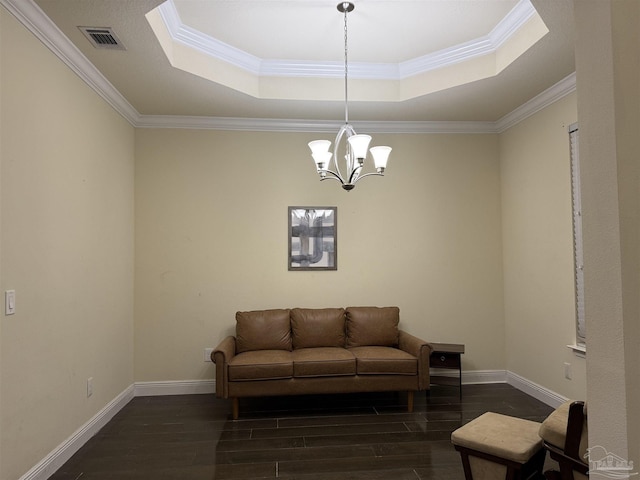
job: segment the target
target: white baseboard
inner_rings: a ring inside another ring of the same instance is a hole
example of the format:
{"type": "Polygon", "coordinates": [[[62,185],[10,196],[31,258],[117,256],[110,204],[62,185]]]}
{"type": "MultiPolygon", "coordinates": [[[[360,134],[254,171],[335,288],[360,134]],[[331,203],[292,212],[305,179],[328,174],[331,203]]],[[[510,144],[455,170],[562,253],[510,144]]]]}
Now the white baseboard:
{"type": "Polygon", "coordinates": [[[115,416],[134,396],[134,389],[132,384],[110,402],[95,415],[86,423],[19,479],[22,480],[46,480],[52,475],[66,462],[91,438],[115,416]]]}
{"type": "MultiPolygon", "coordinates": [[[[45,480],[54,473],[68,460],[116,414],[134,397],[143,396],[204,394],[215,393],[215,380],[188,380],[178,381],[137,382],[126,389],[107,405],[91,419],[23,476],[19,480],[45,480]]],[[[556,408],[568,399],[554,392],[524,378],[512,372],[503,370],[462,371],[462,384],[477,384],[506,383],[550,406],[556,408]]]]}
{"type": "Polygon", "coordinates": [[[556,408],[569,399],[555,392],[510,371],[504,370],[479,370],[475,371],[462,371],[462,384],[477,384],[500,383],[506,383],[553,408],[556,408]]]}
{"type": "MultiPolygon", "coordinates": [[[[479,384],[506,383],[550,406],[556,408],[567,400],[567,398],[512,372],[505,370],[475,370],[475,371],[462,371],[462,384],[479,384]]],[[[194,394],[206,394],[215,393],[215,380],[189,380],[181,381],[135,382],[135,396],[183,395],[194,394]]]]}
{"type": "Polygon", "coordinates": [[[559,394],[537,384],[512,372],[506,371],[507,383],[529,395],[550,406],[556,408],[569,399],[559,394]]]}
{"type": "Polygon", "coordinates": [[[215,393],[215,380],[186,380],[182,381],[167,381],[145,382],[135,382],[135,397],[144,396],[178,395],[199,394],[204,394],[215,393]]]}
{"type": "Polygon", "coordinates": [[[504,383],[507,381],[506,372],[503,370],[477,370],[473,371],[462,371],[462,384],[477,384],[500,383],[504,383]]]}

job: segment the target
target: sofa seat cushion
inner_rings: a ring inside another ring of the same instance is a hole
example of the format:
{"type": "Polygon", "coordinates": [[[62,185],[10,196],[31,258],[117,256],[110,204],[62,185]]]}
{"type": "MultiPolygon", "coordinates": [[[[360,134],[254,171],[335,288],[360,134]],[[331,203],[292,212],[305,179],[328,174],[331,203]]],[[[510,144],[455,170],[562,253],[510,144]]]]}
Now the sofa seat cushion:
{"type": "Polygon", "coordinates": [[[331,347],[319,347],[315,348],[309,348],[297,349],[292,352],[293,362],[293,373],[294,377],[315,377],[334,376],[355,375],[356,371],[356,360],[353,354],[349,351],[343,348],[331,347]]]}
{"type": "Polygon", "coordinates": [[[357,374],[388,374],[411,375],[417,375],[418,369],[418,363],[417,358],[408,353],[393,347],[371,346],[349,348],[349,351],[356,357],[356,368],[357,374]]]}
{"type": "Polygon", "coordinates": [[[290,378],[293,376],[293,368],[292,353],[284,350],[258,350],[252,351],[244,352],[234,356],[229,362],[228,367],[228,376],[230,381],[240,381],[263,380],[290,378]]]}

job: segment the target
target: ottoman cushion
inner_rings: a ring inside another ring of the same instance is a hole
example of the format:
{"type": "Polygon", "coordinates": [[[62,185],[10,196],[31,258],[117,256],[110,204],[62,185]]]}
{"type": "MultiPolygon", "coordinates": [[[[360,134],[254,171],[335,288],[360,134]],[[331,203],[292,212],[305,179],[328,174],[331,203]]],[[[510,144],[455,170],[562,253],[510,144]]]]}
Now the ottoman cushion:
{"type": "Polygon", "coordinates": [[[451,440],[453,444],[457,445],[523,464],[542,448],[542,440],[538,434],[540,423],[490,412],[487,412],[452,433],[451,440]]]}
{"type": "MultiPolygon", "coordinates": [[[[564,451],[565,445],[569,413],[569,409],[573,401],[569,400],[561,405],[542,422],[539,432],[540,437],[546,442],[556,447],[564,451]]],[[[586,420],[585,416],[578,452],[581,461],[586,464],[588,441],[588,433],[586,420]]],[[[586,403],[583,408],[586,416],[586,403]]]]}
{"type": "Polygon", "coordinates": [[[543,440],[563,450],[565,445],[567,424],[568,422],[569,408],[572,402],[571,400],[564,403],[548,416],[542,423],[540,427],[539,434],[543,440]]]}

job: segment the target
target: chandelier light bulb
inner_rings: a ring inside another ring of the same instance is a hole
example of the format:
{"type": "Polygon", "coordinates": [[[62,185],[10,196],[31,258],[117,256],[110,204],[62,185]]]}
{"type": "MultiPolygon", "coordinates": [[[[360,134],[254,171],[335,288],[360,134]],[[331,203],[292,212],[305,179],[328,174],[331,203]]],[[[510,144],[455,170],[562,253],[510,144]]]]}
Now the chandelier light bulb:
{"type": "Polygon", "coordinates": [[[317,171],[328,170],[329,163],[333,154],[327,150],[322,152],[317,152],[312,154],[313,159],[317,166],[317,171]]]}
{"type": "Polygon", "coordinates": [[[312,155],[317,153],[328,152],[331,145],[331,142],[327,140],[317,140],[313,141],[311,141],[308,145],[312,153],[312,155]]]}
{"type": "Polygon", "coordinates": [[[378,173],[382,173],[386,168],[388,158],[392,148],[387,146],[378,146],[370,148],[370,152],[373,158],[375,168],[378,173]]]}
{"type": "Polygon", "coordinates": [[[362,163],[366,156],[368,146],[371,140],[371,136],[362,134],[357,134],[349,137],[348,142],[352,149],[354,157],[362,163]]]}

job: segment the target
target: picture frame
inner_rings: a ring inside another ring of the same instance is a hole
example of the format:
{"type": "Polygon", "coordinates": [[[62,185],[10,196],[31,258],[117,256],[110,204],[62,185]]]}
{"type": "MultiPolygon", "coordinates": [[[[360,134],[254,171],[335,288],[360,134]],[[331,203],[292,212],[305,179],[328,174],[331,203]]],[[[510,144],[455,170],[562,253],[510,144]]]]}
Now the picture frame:
{"type": "Polygon", "coordinates": [[[312,207],[290,206],[288,210],[288,271],[296,271],[337,270],[337,207],[312,207]]]}

